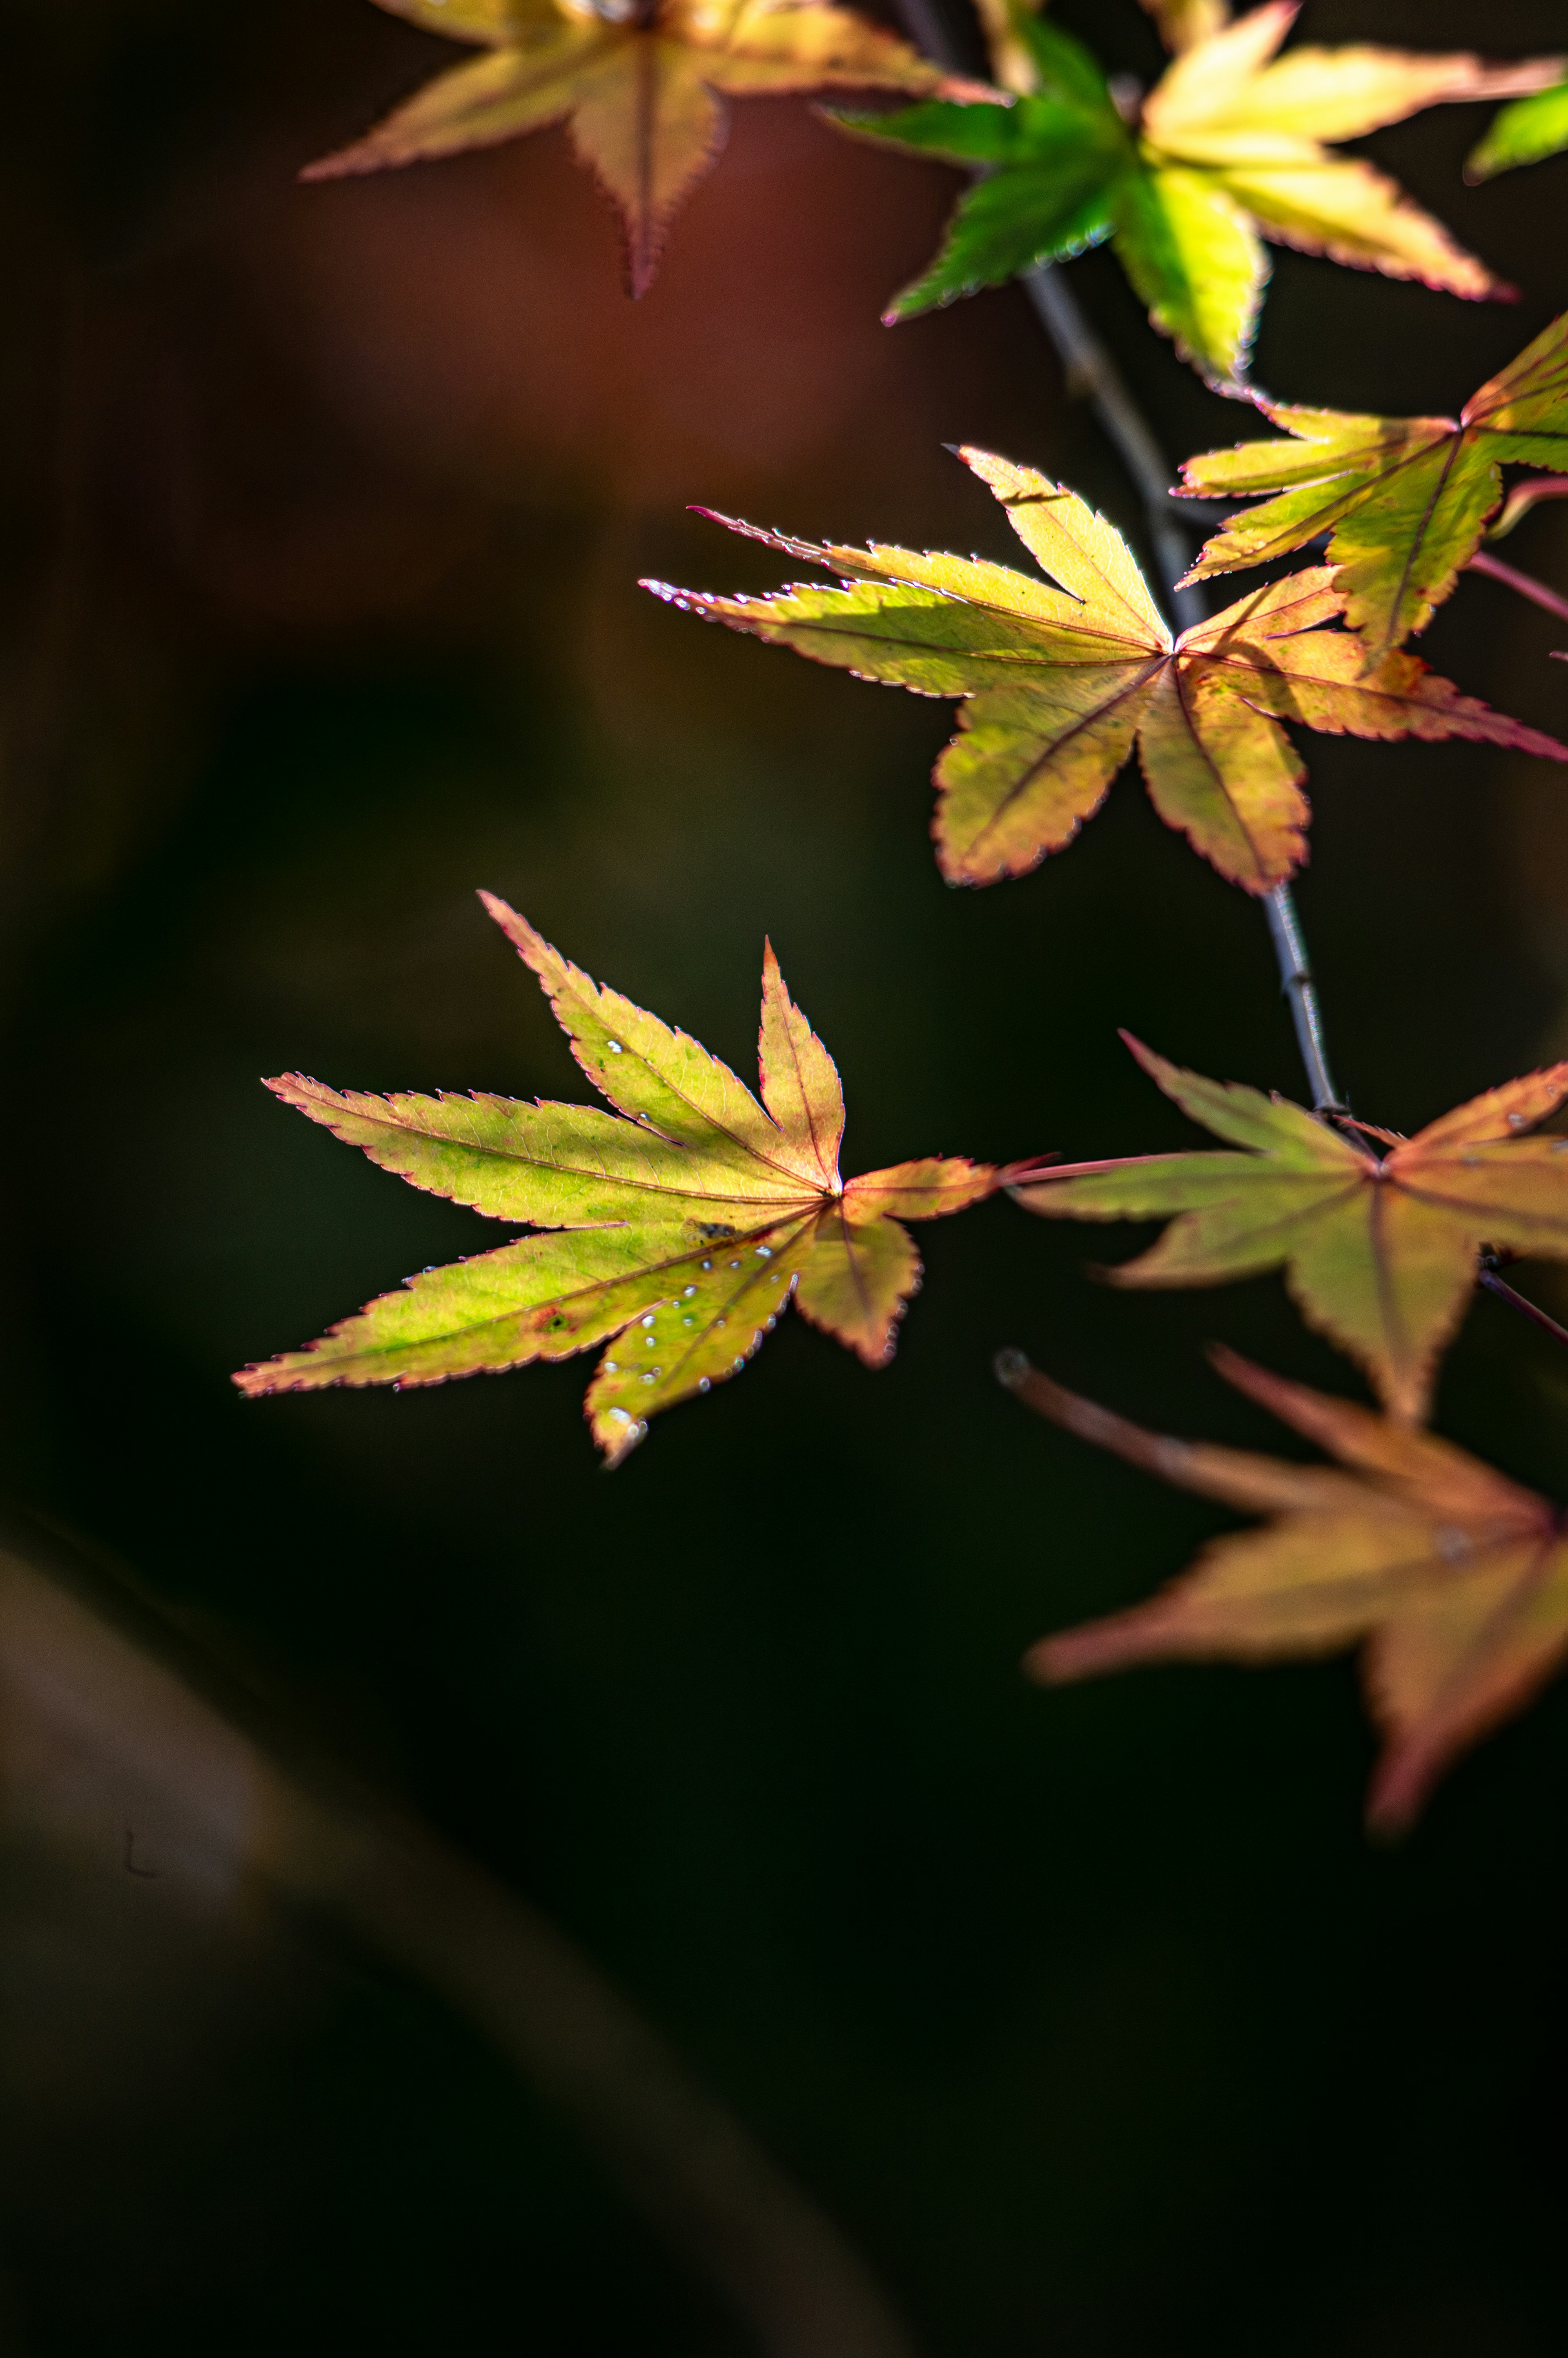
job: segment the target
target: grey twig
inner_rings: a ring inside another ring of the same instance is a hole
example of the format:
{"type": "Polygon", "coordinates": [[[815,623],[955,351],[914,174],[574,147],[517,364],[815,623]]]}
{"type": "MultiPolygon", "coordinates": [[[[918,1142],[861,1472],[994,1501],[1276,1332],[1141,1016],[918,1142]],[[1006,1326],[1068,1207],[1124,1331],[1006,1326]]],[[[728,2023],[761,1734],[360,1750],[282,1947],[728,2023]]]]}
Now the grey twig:
{"type": "Polygon", "coordinates": [[[1315,1111],[1342,1114],[1349,1109],[1339,1099],[1329,1067],[1322,1017],[1293,897],[1288,883],[1281,883],[1265,897],[1264,905],[1281,979],[1281,990],[1290,1005],[1299,1048],[1313,1094],[1315,1111]]]}

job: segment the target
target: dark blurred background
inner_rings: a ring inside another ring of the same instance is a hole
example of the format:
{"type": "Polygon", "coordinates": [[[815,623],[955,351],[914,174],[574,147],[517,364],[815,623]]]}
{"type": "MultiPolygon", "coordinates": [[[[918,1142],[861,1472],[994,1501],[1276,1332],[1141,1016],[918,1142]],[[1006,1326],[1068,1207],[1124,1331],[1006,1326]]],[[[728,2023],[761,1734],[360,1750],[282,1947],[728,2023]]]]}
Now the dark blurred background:
{"type": "MultiPolygon", "coordinates": [[[[277,1708],[528,1895],[577,1937],[859,2244],[930,2352],[979,2358],[1530,2358],[1563,2349],[1567,1693],[1465,1761],[1403,1848],[1369,1849],[1358,1819],[1371,1748],[1350,1665],[1145,1674],[1045,1695],[1017,1667],[1043,1630],[1146,1594],[1225,1519],[1028,1420],[989,1374],[999,1344],[1156,1425],[1272,1445],[1201,1357],[1216,1336],[1307,1379],[1357,1388],[1267,1280],[1210,1294],[1119,1298],[1084,1272],[1139,1241],[1032,1222],[1003,1203],[923,1233],[927,1284],[881,1376],[787,1320],[746,1379],[670,1418],[608,1479],[580,1423],[583,1362],[423,1392],[240,1402],[228,1371],[305,1339],[413,1269],[497,1241],[477,1217],[406,1189],[275,1104],[256,1076],[299,1066],[338,1085],[581,1094],[542,999],[473,896],[499,890],[582,963],[751,1071],[763,931],[845,1075],[850,1170],[919,1152],[1102,1154],[1192,1142],[1117,1044],[1119,1023],[1204,1071],[1300,1089],[1262,916],[1157,824],[1131,773],[1068,855],[981,895],[945,890],[928,847],[929,766],[949,716],[708,629],[646,598],[636,577],[757,589],[779,568],[685,511],[695,501],[799,531],[1011,554],[1006,525],[942,445],[975,439],[1065,477],[1142,544],[1133,492],[1014,289],[890,333],[877,312],[930,252],[955,177],[850,145],[797,103],[744,103],[644,302],[623,298],[612,220],[559,133],[405,175],[302,190],[292,177],[454,55],[361,0],[6,0],[3,417],[5,1221],[0,1485],[113,1556],[277,1708]]],[[[194,1924],[169,1882],[27,1830],[22,1806],[1,1857],[5,2346],[34,2354],[333,2347],[724,2358],[751,2345],[577,2143],[477,2038],[397,1974],[254,1909],[194,1924]]],[[[1568,1044],[1568,809],[1562,773],[1482,749],[1313,741],[1314,860],[1299,889],[1338,1070],[1365,1117],[1403,1128],[1568,1044]]],[[[1567,159],[1469,191],[1458,170],[1487,110],[1448,108],[1367,145],[1521,292],[1487,308],[1280,254],[1256,373],[1284,397],[1390,412],[1450,410],[1568,301],[1567,159]]],[[[1443,1428],[1559,1497],[1567,1492],[1568,1358],[1483,1299],[1443,1376],[1443,1428]]],[[[1423,649],[1470,692],[1568,734],[1562,624],[1471,579],[1423,649]]],[[[1313,0],[1304,34],[1524,53],[1563,44],[1556,0],[1313,0]]],[[[1108,255],[1071,279],[1177,457],[1249,430],[1149,331],[1108,255]]],[[[1061,18],[1147,79],[1160,56],[1132,0],[1063,0],[1061,18]]],[[[1545,508],[1505,554],[1568,589],[1568,517],[1545,508]]]]}

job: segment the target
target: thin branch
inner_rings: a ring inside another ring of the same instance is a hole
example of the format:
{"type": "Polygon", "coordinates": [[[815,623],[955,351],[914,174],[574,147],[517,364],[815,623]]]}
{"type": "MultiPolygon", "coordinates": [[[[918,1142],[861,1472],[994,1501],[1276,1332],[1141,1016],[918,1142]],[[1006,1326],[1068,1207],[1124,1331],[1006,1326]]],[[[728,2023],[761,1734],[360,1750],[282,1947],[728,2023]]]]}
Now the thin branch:
{"type": "Polygon", "coordinates": [[[1493,557],[1480,550],[1469,559],[1466,569],[1474,570],[1495,579],[1519,594],[1558,618],[1568,621],[1568,600],[1532,577],[1493,557]]]}
{"type": "Polygon", "coordinates": [[[1509,1285],[1498,1276],[1494,1257],[1484,1255],[1477,1277],[1477,1284],[1560,1343],[1568,1347],[1568,1330],[1542,1309],[1509,1285]]]}
{"type": "MultiPolygon", "coordinates": [[[[1088,394],[1104,431],[1119,451],[1144,504],[1146,525],[1179,626],[1191,627],[1207,615],[1207,600],[1201,586],[1174,587],[1191,562],[1191,539],[1172,512],[1171,465],[1107,350],[1091,327],[1058,267],[1038,265],[1023,276],[1023,286],[1066,368],[1069,383],[1088,394]]],[[[1283,882],[1264,897],[1264,906],[1280,972],[1281,990],[1290,1006],[1299,1047],[1316,1111],[1344,1112],[1328,1065],[1325,1024],[1290,884],[1283,882]]]]}
{"type": "Polygon", "coordinates": [[[1281,883],[1265,897],[1264,905],[1281,979],[1281,990],[1290,1004],[1298,1044],[1313,1094],[1314,1111],[1343,1114],[1349,1111],[1338,1097],[1329,1066],[1323,1021],[1296,909],[1289,883],[1281,883]]]}

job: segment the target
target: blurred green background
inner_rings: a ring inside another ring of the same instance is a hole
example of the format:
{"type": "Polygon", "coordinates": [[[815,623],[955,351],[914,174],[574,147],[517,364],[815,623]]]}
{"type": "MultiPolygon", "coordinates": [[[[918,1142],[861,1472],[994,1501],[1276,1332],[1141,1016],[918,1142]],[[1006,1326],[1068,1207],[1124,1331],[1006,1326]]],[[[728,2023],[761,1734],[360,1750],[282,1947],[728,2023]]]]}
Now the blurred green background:
{"type": "MultiPolygon", "coordinates": [[[[612,221],[557,133],[436,168],[304,190],[291,178],[452,54],[360,0],[7,0],[5,153],[3,1018],[8,1107],[0,1483],[107,1550],[278,1703],[568,1927],[857,2241],[930,2352],[965,2358],[1526,2358],[1563,2349],[1567,1695],[1559,1691],[1461,1767],[1402,1849],[1369,1849],[1358,1816],[1371,1750],[1351,1666],[1150,1673],[1045,1695],[1017,1667],[1042,1631],[1145,1594],[1227,1520],[1030,1421],[989,1374],[999,1344],[1158,1426],[1273,1445],[1201,1357],[1216,1336],[1307,1379],[1357,1388],[1268,1279],[1213,1294],[1120,1298],[1084,1271],[1139,1241],[1034,1223],[1002,1203],[921,1234],[928,1278],[882,1375],[788,1320],[742,1381],[670,1418],[608,1479],[580,1423],[583,1363],[422,1392],[240,1402],[229,1369],[306,1339],[408,1271],[498,1240],[478,1217],[404,1188],[273,1102],[256,1076],[297,1066],[340,1086],[581,1093],[539,993],[473,898],[497,889],[579,960],[751,1072],[763,931],[845,1075],[849,1170],[922,1152],[1114,1154],[1190,1142],[1116,1041],[1119,1023],[1204,1071],[1299,1089],[1262,916],[1158,825],[1131,773],[1069,854],[982,895],[946,891],[930,857],[928,773],[948,711],[785,658],[654,604],[636,577],[759,589],[779,568],[685,511],[694,500],[794,530],[1011,554],[1006,524],[941,446],[980,441],[1065,477],[1140,539],[1132,491],[1012,289],[889,333],[877,311],[929,253],[954,177],[851,146],[795,103],[746,103],[642,305],[621,295],[612,221]]],[[[447,2349],[694,2358],[748,2346],[550,2114],[433,2001],[295,1928],[187,1926],[157,1884],[14,1841],[4,1864],[5,2346],[34,2353],[447,2349]]],[[[1299,890],[1339,1073],[1366,1118],[1406,1128],[1568,1043],[1568,812],[1561,773],[1487,750],[1312,740],[1314,861],[1299,890]]],[[[1367,146],[1521,291],[1487,308],[1281,254],[1256,374],[1283,397],[1391,412],[1450,410],[1568,301],[1568,159],[1467,191],[1458,169],[1487,110],[1441,109],[1367,146]]],[[[1522,1478],[1567,1496],[1568,1360],[1482,1300],[1444,1373],[1441,1424],[1522,1478]]],[[[1561,624],[1472,579],[1424,647],[1469,692],[1568,734],[1561,624]]],[[[1303,33],[1523,53],[1563,43],[1552,0],[1313,0],[1303,33]]],[[[1107,255],[1072,278],[1176,457],[1249,430],[1152,336],[1107,255]]],[[[1061,18],[1146,79],[1159,53],[1132,0],[1063,0],[1061,18]]],[[[1568,518],[1545,508],[1505,553],[1568,587],[1568,518]]]]}

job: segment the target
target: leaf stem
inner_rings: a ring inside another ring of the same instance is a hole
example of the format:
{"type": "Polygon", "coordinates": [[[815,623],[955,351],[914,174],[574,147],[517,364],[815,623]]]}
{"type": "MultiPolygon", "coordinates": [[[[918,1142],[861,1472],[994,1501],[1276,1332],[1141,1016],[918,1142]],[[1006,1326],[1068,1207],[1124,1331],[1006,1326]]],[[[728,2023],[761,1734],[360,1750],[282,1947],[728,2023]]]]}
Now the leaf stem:
{"type": "Polygon", "coordinates": [[[1558,618],[1568,621],[1568,600],[1532,577],[1483,552],[1479,551],[1468,560],[1467,568],[1491,577],[1558,618]]]}

